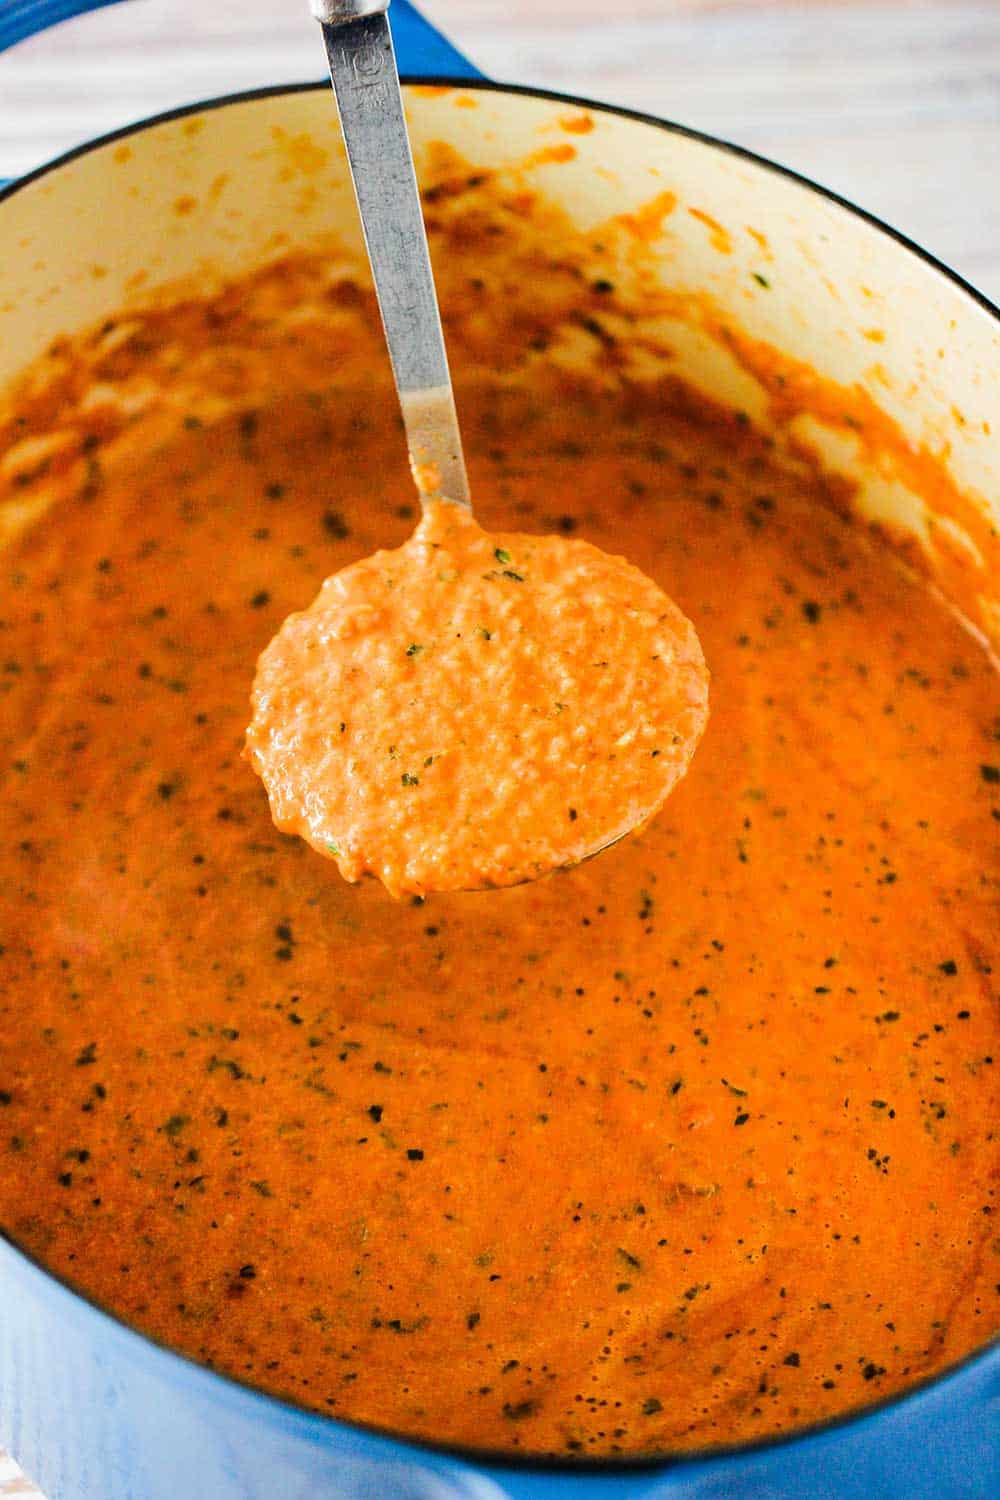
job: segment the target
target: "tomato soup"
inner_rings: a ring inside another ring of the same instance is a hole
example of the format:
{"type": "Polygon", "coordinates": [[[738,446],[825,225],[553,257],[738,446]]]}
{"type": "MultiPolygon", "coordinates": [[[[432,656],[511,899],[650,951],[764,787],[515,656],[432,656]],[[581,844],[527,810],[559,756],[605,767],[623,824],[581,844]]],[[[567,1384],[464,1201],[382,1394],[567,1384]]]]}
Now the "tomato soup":
{"type": "Polygon", "coordinates": [[[0,1228],[45,1265],[148,1334],[233,1377],[331,1415],[416,1436],[516,1453],[611,1458],[753,1440],[838,1415],[918,1383],[985,1342],[998,1329],[996,899],[1000,692],[988,654],[922,581],[836,510],[840,496],[807,462],[782,462],[768,439],[668,378],[633,383],[548,365],[541,317],[484,335],[478,289],[450,330],[478,513],[490,531],[550,532],[626,555],[695,621],[713,677],[713,714],[688,775],[646,829],[578,869],[513,889],[393,900],[374,880],[351,887],[303,841],[276,831],[263,787],[241,754],[255,661],[285,616],[308,605],[321,578],[411,534],[416,507],[371,296],[321,258],[285,261],[224,292],[122,317],[51,350],[47,376],[17,394],[9,423],[0,643],[3,838],[0,850],[0,1228]]]}

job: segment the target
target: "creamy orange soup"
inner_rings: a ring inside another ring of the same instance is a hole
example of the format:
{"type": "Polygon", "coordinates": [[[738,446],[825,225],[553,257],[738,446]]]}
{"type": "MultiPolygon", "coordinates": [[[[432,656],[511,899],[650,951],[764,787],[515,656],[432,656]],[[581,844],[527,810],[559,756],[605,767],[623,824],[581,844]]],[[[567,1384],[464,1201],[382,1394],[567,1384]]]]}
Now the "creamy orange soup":
{"type": "MultiPolygon", "coordinates": [[[[804,462],[790,468],[744,420],[699,402],[673,379],[621,379],[610,276],[562,237],[555,310],[502,297],[515,210],[485,239],[476,202],[449,243],[442,286],[483,527],[580,539],[628,557],[696,622],[713,675],[713,715],[689,773],[645,831],[571,872],[499,892],[394,900],[374,881],[351,887],[303,841],[275,830],[263,786],[241,755],[253,665],[285,616],[308,605],[320,579],[413,532],[412,488],[371,298],[324,261],[290,260],[219,296],[125,317],[59,346],[8,415],[5,517],[33,523],[8,538],[1,566],[0,1226],[15,1242],[133,1324],[219,1370],[332,1415],[435,1439],[524,1453],[611,1457],[750,1440],[837,1415],[911,1386],[982,1344],[998,1327],[996,1206],[998,678],[984,651],[923,583],[835,511],[841,497],[804,462]],[[591,375],[558,367],[558,319],[603,329],[591,375]]],[[[528,299],[551,283],[524,264],[517,279],[528,299]]]]}
{"type": "Polygon", "coordinates": [[[251,762],[266,783],[277,827],[303,836],[350,880],[375,873],[395,895],[508,886],[578,863],[647,821],[685,771],[705,725],[708,675],[694,629],[670,600],[637,569],[577,538],[485,533],[465,506],[433,501],[412,538],[401,548],[362,560],[328,579],[310,608],[289,618],[261,657],[254,685],[254,717],[246,738],[251,762]]]}

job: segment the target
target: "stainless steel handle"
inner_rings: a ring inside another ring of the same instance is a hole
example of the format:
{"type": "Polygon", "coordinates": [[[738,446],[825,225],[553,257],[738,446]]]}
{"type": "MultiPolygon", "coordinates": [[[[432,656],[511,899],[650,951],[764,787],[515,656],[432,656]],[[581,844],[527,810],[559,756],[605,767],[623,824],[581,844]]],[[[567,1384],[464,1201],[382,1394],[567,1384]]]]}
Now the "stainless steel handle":
{"type": "Polygon", "coordinates": [[[342,17],[338,20],[320,19],[363,229],[408,439],[414,476],[422,498],[438,497],[469,506],[469,490],[445,346],[391,36],[385,12],[389,0],[312,0],[313,7],[342,17]]]}
{"type": "Polygon", "coordinates": [[[390,0],[310,0],[310,6],[313,16],[322,23],[329,25],[337,25],[373,15],[384,14],[388,9],[390,0]]]}

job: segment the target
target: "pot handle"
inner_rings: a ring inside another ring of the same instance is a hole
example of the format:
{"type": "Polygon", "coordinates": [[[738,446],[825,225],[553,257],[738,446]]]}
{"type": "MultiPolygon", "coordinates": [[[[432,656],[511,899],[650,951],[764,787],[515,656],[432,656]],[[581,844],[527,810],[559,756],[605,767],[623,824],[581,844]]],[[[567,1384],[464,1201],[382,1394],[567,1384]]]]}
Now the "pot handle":
{"type": "Polygon", "coordinates": [[[484,79],[485,75],[454,46],[446,36],[429,22],[409,0],[393,0],[389,14],[399,68],[404,77],[437,77],[450,80],[484,79]]]}
{"type": "MultiPolygon", "coordinates": [[[[444,35],[429,23],[409,0],[394,0],[391,10],[391,21],[395,46],[401,72],[405,75],[457,80],[479,78],[484,76],[444,35]]],[[[0,52],[30,36],[70,18],[121,0],[0,0],[0,52]]],[[[316,56],[321,56],[319,45],[316,56]]]]}

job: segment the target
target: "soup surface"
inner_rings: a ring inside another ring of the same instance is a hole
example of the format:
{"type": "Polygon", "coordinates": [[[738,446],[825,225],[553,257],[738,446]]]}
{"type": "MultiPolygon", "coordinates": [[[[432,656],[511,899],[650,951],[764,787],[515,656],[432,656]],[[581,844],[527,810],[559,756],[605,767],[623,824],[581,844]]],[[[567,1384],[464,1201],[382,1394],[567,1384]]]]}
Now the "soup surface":
{"type": "Polygon", "coordinates": [[[690,773],[648,829],[576,871],[512,890],[395,902],[374,881],[352,888],[302,841],[276,832],[263,788],[241,755],[254,661],[285,615],[308,604],[320,578],[413,530],[412,489],[370,299],[320,264],[290,262],[220,297],[134,317],[53,352],[55,385],[21,393],[21,466],[9,489],[23,516],[47,473],[61,494],[2,554],[0,1225],[18,1244],[140,1328],[214,1367],[327,1413],[450,1442],[569,1457],[632,1454],[757,1439],[890,1395],[967,1353],[997,1329],[995,883],[998,679],[984,652],[924,586],[838,516],[815,473],[779,464],[766,440],[667,380],[644,385],[499,371],[474,322],[451,328],[477,504],[486,527],[563,533],[627,555],[695,621],[714,679],[714,713],[690,773]]]}
{"type": "Polygon", "coordinates": [[[507,887],[582,862],[649,819],[687,768],[707,715],[707,672],[695,631],[670,599],[636,568],[572,536],[484,533],[465,506],[432,501],[404,547],[365,558],[326,580],[308,610],[290,616],[261,656],[254,684],[248,756],[267,786],[275,824],[335,860],[346,879],[375,874],[395,895],[507,887]]]}

